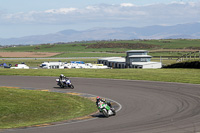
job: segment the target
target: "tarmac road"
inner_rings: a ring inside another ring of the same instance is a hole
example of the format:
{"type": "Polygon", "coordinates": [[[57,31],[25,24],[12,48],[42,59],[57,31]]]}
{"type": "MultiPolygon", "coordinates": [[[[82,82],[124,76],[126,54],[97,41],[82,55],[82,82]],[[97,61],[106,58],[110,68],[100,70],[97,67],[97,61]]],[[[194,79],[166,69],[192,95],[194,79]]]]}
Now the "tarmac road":
{"type": "MultiPolygon", "coordinates": [[[[1,131],[7,133],[196,133],[200,132],[200,85],[173,83],[142,81],[115,80],[103,79],[96,79],[74,78],[70,78],[76,89],[72,90],[66,89],[66,91],[72,91],[91,94],[106,97],[114,100],[121,104],[122,106],[121,110],[116,114],[118,115],[108,118],[100,118],[74,123],[70,123],[44,127],[34,128],[7,130],[1,131]]],[[[58,88],[56,88],[55,77],[42,77],[8,76],[0,76],[0,86],[8,86],[28,88],[46,89],[57,90],[61,90],[58,88]]]]}

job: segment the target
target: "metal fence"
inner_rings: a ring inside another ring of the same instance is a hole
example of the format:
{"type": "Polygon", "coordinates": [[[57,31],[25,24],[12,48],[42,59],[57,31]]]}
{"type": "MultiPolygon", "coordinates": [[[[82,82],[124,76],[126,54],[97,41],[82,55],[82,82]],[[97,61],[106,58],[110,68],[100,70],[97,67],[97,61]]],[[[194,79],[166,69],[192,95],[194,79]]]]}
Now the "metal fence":
{"type": "Polygon", "coordinates": [[[176,62],[180,62],[190,60],[196,60],[200,59],[200,51],[193,51],[195,52],[190,52],[183,55],[179,57],[176,61],[176,62]]]}

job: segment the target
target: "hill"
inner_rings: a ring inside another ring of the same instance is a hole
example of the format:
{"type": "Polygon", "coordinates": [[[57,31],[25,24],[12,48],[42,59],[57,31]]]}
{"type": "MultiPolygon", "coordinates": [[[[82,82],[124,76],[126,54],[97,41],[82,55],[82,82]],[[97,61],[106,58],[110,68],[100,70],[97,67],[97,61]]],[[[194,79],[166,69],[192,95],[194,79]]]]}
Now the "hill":
{"type": "Polygon", "coordinates": [[[3,52],[56,52],[61,53],[59,52],[70,53],[75,52],[75,53],[79,52],[83,53],[84,52],[102,52],[123,53],[128,50],[133,49],[144,49],[156,52],[166,51],[164,52],[175,51],[192,51],[192,50],[196,51],[200,50],[200,39],[163,39],[161,40],[131,40],[111,41],[100,41],[82,42],[66,43],[60,44],[54,43],[56,44],[49,44],[33,45],[27,46],[21,45],[23,46],[9,47],[1,48],[0,51],[3,52]]]}
{"type": "Polygon", "coordinates": [[[90,29],[82,31],[70,30],[64,30],[53,34],[39,35],[31,36],[27,36],[19,38],[8,38],[6,39],[0,38],[0,45],[10,45],[15,44],[13,45],[22,44],[39,44],[46,43],[67,42],[81,41],[102,40],[122,40],[143,39],[176,39],[180,38],[187,39],[200,39],[200,23],[190,23],[186,24],[181,24],[170,26],[161,26],[157,25],[144,27],[137,28],[139,27],[133,27],[111,28],[98,28],[90,29]]]}

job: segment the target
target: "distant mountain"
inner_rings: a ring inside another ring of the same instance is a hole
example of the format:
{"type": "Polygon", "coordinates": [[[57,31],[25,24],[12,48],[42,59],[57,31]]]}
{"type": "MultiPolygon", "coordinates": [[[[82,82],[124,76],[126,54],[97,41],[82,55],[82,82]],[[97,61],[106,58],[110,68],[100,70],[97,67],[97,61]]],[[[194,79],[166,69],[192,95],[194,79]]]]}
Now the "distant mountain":
{"type": "Polygon", "coordinates": [[[10,45],[15,44],[13,45],[22,44],[38,44],[47,43],[68,42],[81,41],[102,40],[107,40],[114,39],[121,40],[142,39],[176,39],[180,38],[187,39],[200,39],[200,23],[190,23],[186,24],[180,24],[172,26],[161,26],[157,25],[138,28],[134,27],[111,28],[95,28],[82,31],[70,30],[65,30],[52,34],[40,35],[28,36],[17,38],[12,38],[6,39],[0,38],[0,45],[10,45]]]}

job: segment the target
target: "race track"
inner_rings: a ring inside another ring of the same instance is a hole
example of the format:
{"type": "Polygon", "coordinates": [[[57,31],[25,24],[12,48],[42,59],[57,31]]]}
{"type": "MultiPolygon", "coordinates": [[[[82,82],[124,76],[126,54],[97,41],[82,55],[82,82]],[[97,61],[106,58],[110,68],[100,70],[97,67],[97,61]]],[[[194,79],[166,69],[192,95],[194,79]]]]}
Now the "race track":
{"type": "MultiPolygon", "coordinates": [[[[115,80],[99,79],[71,78],[72,82],[75,86],[75,89],[73,90],[66,89],[65,91],[72,91],[91,94],[106,97],[114,100],[121,104],[122,106],[121,110],[116,114],[118,115],[108,118],[100,118],[74,123],[66,123],[58,125],[49,126],[45,127],[31,128],[24,129],[4,130],[1,132],[10,133],[196,133],[200,132],[200,85],[172,83],[141,81],[115,80]]],[[[61,90],[58,88],[56,88],[55,77],[42,77],[8,76],[0,76],[0,86],[11,86],[16,87],[31,88],[55,90],[61,90]]]]}

